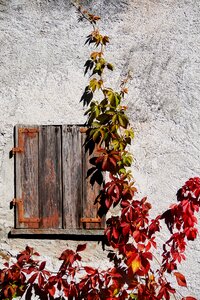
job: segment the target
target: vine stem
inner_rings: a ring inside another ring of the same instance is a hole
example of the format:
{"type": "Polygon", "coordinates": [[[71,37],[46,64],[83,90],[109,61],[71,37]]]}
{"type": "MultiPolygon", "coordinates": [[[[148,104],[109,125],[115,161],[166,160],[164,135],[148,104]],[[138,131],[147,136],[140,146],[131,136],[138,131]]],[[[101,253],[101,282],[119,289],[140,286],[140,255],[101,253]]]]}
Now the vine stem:
{"type": "MultiPolygon", "coordinates": [[[[154,254],[152,254],[154,258],[159,265],[161,268],[162,266],[160,262],[154,254]]],[[[175,296],[177,295],[173,295],[174,299],[177,300],[179,299],[175,296]]],[[[167,281],[166,277],[162,274],[163,278],[167,281]]],[[[182,296],[179,292],[178,293],[182,296]]],[[[177,291],[176,290],[176,292],[177,292],[177,291]]]]}
{"type": "Polygon", "coordinates": [[[78,4],[75,4],[72,0],[71,3],[81,15],[84,19],[88,21],[93,27],[93,30],[97,30],[97,26],[96,28],[93,22],[91,22],[91,21],[81,9],[81,5],[80,4],[76,5],[78,4]]]}

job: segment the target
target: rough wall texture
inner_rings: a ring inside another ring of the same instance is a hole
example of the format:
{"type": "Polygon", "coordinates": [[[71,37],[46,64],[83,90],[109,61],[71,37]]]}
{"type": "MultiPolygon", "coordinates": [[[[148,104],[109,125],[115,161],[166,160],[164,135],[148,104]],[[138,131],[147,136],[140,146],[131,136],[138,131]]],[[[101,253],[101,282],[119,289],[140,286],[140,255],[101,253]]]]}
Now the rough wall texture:
{"type": "MultiPolygon", "coordinates": [[[[103,19],[102,30],[112,38],[107,57],[117,66],[113,75],[108,82],[116,87],[127,70],[133,71],[133,79],[130,85],[128,98],[129,116],[135,129],[136,137],[132,149],[135,157],[134,174],[141,195],[147,195],[154,206],[153,214],[163,211],[175,198],[176,190],[189,178],[200,174],[199,152],[200,130],[200,70],[199,66],[200,36],[200,2],[196,0],[89,0],[82,3],[87,7],[92,7],[93,12],[101,15],[103,19]]],[[[13,145],[13,126],[18,123],[29,124],[76,124],[84,122],[83,110],[79,100],[86,81],[83,75],[83,65],[88,54],[88,48],[83,46],[85,37],[90,31],[88,24],[79,24],[74,9],[67,0],[46,1],[42,0],[0,0],[0,96],[0,226],[1,248],[9,251],[14,254],[28,244],[34,247],[47,258],[51,257],[53,266],[56,258],[67,246],[74,248],[77,243],[72,241],[18,240],[6,238],[13,225],[13,212],[9,208],[9,203],[13,196],[13,160],[9,159],[9,152],[13,145]]],[[[200,272],[200,242],[198,241],[188,247],[189,260],[181,266],[187,275],[189,290],[200,299],[200,272]]],[[[105,255],[97,243],[88,243],[88,250],[84,255],[85,261],[103,267],[106,263],[105,255]]],[[[7,252],[1,251],[2,256],[7,252]]],[[[163,234],[161,241],[165,239],[163,234]]]]}

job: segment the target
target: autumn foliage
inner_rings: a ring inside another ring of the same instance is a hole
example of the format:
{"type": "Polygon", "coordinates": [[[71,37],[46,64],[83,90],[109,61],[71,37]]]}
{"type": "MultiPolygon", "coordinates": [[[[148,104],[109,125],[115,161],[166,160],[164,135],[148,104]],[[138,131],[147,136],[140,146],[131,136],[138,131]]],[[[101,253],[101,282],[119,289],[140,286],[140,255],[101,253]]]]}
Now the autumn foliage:
{"type": "Polygon", "coordinates": [[[17,296],[25,295],[26,299],[31,299],[33,291],[42,299],[57,299],[112,300],[116,299],[123,300],[127,299],[148,300],[171,299],[194,300],[192,296],[184,297],[172,286],[170,277],[174,277],[180,287],[187,287],[185,276],[178,271],[178,266],[185,258],[186,242],[195,240],[197,235],[197,219],[195,215],[199,210],[200,204],[200,178],[190,178],[177,193],[177,203],[172,205],[168,210],[153,219],[149,216],[151,205],[146,198],[140,200],[136,198],[136,190],[131,172],[128,168],[132,163],[132,156],[127,149],[134,135],[133,130],[130,126],[126,111],[127,107],[121,104],[128,92],[126,85],[130,77],[129,73],[122,83],[119,91],[115,91],[111,88],[105,86],[103,76],[106,71],[113,71],[113,65],[104,58],[104,49],[109,42],[109,37],[100,33],[96,25],[100,18],[91,14],[78,7],[79,14],[81,20],[85,19],[93,25],[93,31],[87,36],[86,44],[95,45],[95,50],[91,54],[85,65],[85,74],[89,73],[90,78],[81,99],[83,105],[87,107],[86,113],[87,117],[87,127],[85,149],[94,155],[90,161],[92,166],[87,175],[90,179],[91,184],[97,183],[101,186],[101,190],[95,202],[99,205],[99,217],[105,216],[111,207],[118,207],[118,213],[107,219],[105,233],[104,247],[108,247],[108,259],[113,266],[105,270],[101,270],[82,264],[80,252],[85,250],[87,244],[79,245],[75,251],[67,249],[60,255],[61,264],[59,270],[53,274],[46,267],[46,261],[39,261],[39,254],[30,247],[28,247],[18,255],[14,264],[5,263],[4,268],[0,270],[0,299],[11,299],[17,296]],[[156,238],[165,222],[169,232],[169,238],[163,245],[163,250],[159,258],[156,250],[157,246],[156,238]],[[103,172],[108,172],[110,179],[104,182],[103,172]]]}

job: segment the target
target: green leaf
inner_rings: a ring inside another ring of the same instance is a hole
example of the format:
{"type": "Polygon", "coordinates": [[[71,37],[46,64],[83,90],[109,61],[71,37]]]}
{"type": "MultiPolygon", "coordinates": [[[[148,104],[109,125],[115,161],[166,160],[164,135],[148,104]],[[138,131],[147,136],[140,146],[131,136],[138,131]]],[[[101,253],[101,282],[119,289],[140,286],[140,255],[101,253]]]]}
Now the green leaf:
{"type": "Polygon", "coordinates": [[[112,123],[116,123],[117,120],[118,122],[118,117],[116,113],[112,118],[112,123]]]}
{"type": "Polygon", "coordinates": [[[102,125],[98,122],[93,122],[92,125],[92,127],[97,128],[98,128],[102,125]]]}
{"type": "Polygon", "coordinates": [[[101,63],[97,63],[95,67],[95,70],[100,70],[101,68],[101,63]]]}
{"type": "Polygon", "coordinates": [[[100,104],[103,108],[104,107],[108,104],[108,100],[106,98],[104,99],[100,102],[100,104]]]}
{"type": "Polygon", "coordinates": [[[96,141],[100,136],[100,131],[98,130],[97,129],[93,135],[93,140],[96,141]]]}
{"type": "Polygon", "coordinates": [[[108,110],[105,112],[107,115],[111,115],[111,116],[117,113],[113,110],[108,110]]]}
{"type": "Polygon", "coordinates": [[[94,93],[97,88],[98,86],[98,80],[96,78],[92,78],[94,79],[90,80],[90,82],[89,86],[94,93]]]}
{"type": "Polygon", "coordinates": [[[93,121],[96,117],[96,115],[95,111],[92,111],[92,112],[89,117],[87,122],[90,126],[91,125],[93,121]]]}
{"type": "Polygon", "coordinates": [[[118,117],[120,126],[124,127],[122,128],[127,128],[129,122],[126,116],[122,114],[119,114],[118,117]]]}
{"type": "Polygon", "coordinates": [[[126,145],[127,144],[131,145],[131,139],[132,138],[129,137],[125,138],[126,145]]]}
{"type": "Polygon", "coordinates": [[[132,140],[134,137],[134,133],[133,128],[130,128],[125,130],[125,134],[126,136],[131,138],[132,140]]]}
{"type": "Polygon", "coordinates": [[[128,167],[131,166],[133,159],[132,155],[128,153],[126,153],[122,156],[123,164],[128,167]]]}
{"type": "Polygon", "coordinates": [[[103,67],[104,67],[106,62],[104,58],[100,58],[99,61],[99,62],[102,66],[103,67]]]}
{"type": "Polygon", "coordinates": [[[124,168],[120,168],[119,171],[120,174],[126,174],[126,169],[124,168]]]}
{"type": "Polygon", "coordinates": [[[131,293],[130,295],[131,299],[136,300],[138,300],[138,298],[137,294],[135,294],[131,293]]]}
{"type": "Polygon", "coordinates": [[[97,118],[98,122],[99,120],[101,124],[105,124],[110,121],[110,116],[108,114],[104,113],[102,114],[100,114],[97,118]]]}
{"type": "Polygon", "coordinates": [[[107,97],[110,102],[110,103],[114,101],[114,96],[115,98],[114,93],[114,92],[110,90],[106,93],[106,95],[107,97]]]}
{"type": "Polygon", "coordinates": [[[113,140],[112,143],[114,150],[117,150],[119,146],[119,141],[117,140],[113,140]]]}
{"type": "Polygon", "coordinates": [[[99,107],[97,105],[94,110],[96,115],[96,117],[98,117],[100,113],[99,107]]]}

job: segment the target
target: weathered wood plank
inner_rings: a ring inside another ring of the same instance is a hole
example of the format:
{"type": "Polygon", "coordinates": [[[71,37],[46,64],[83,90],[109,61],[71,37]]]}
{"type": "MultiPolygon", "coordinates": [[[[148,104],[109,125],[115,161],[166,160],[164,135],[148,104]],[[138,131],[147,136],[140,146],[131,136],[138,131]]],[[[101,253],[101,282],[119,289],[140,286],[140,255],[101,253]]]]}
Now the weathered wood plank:
{"type": "Polygon", "coordinates": [[[64,228],[80,228],[81,209],[82,189],[82,153],[81,134],[78,126],[63,125],[62,130],[62,134],[63,172],[63,224],[64,228]]]}
{"type": "MultiPolygon", "coordinates": [[[[82,209],[82,217],[84,218],[88,218],[97,219],[98,217],[97,210],[98,212],[98,205],[93,203],[98,195],[100,190],[100,187],[96,182],[92,187],[90,183],[90,178],[86,178],[88,169],[90,169],[92,166],[89,161],[94,155],[89,156],[89,152],[85,153],[85,149],[86,148],[82,147],[82,174],[83,172],[82,178],[83,184],[83,188],[82,205],[81,203],[82,209]]],[[[103,228],[105,227],[105,223],[103,219],[102,218],[101,222],[88,222],[82,223],[82,227],[86,229],[98,229],[103,228]]],[[[82,144],[83,146],[86,137],[86,133],[82,133],[82,144]]]]}
{"type": "Polygon", "coordinates": [[[41,219],[40,224],[40,228],[62,228],[62,178],[61,173],[62,169],[61,162],[61,126],[40,126],[39,143],[39,197],[40,217],[41,219]]]}
{"type": "Polygon", "coordinates": [[[25,129],[34,129],[38,130],[38,126],[27,126],[17,125],[15,128],[15,147],[19,146],[23,148],[23,151],[15,154],[15,187],[16,209],[16,228],[25,228],[29,227],[34,228],[38,228],[38,223],[36,222],[31,223],[31,219],[39,218],[38,200],[39,202],[38,191],[38,132],[34,133],[29,132],[25,129]],[[22,202],[17,202],[20,200],[22,202]],[[21,221],[24,219],[24,222],[21,221]]]}

